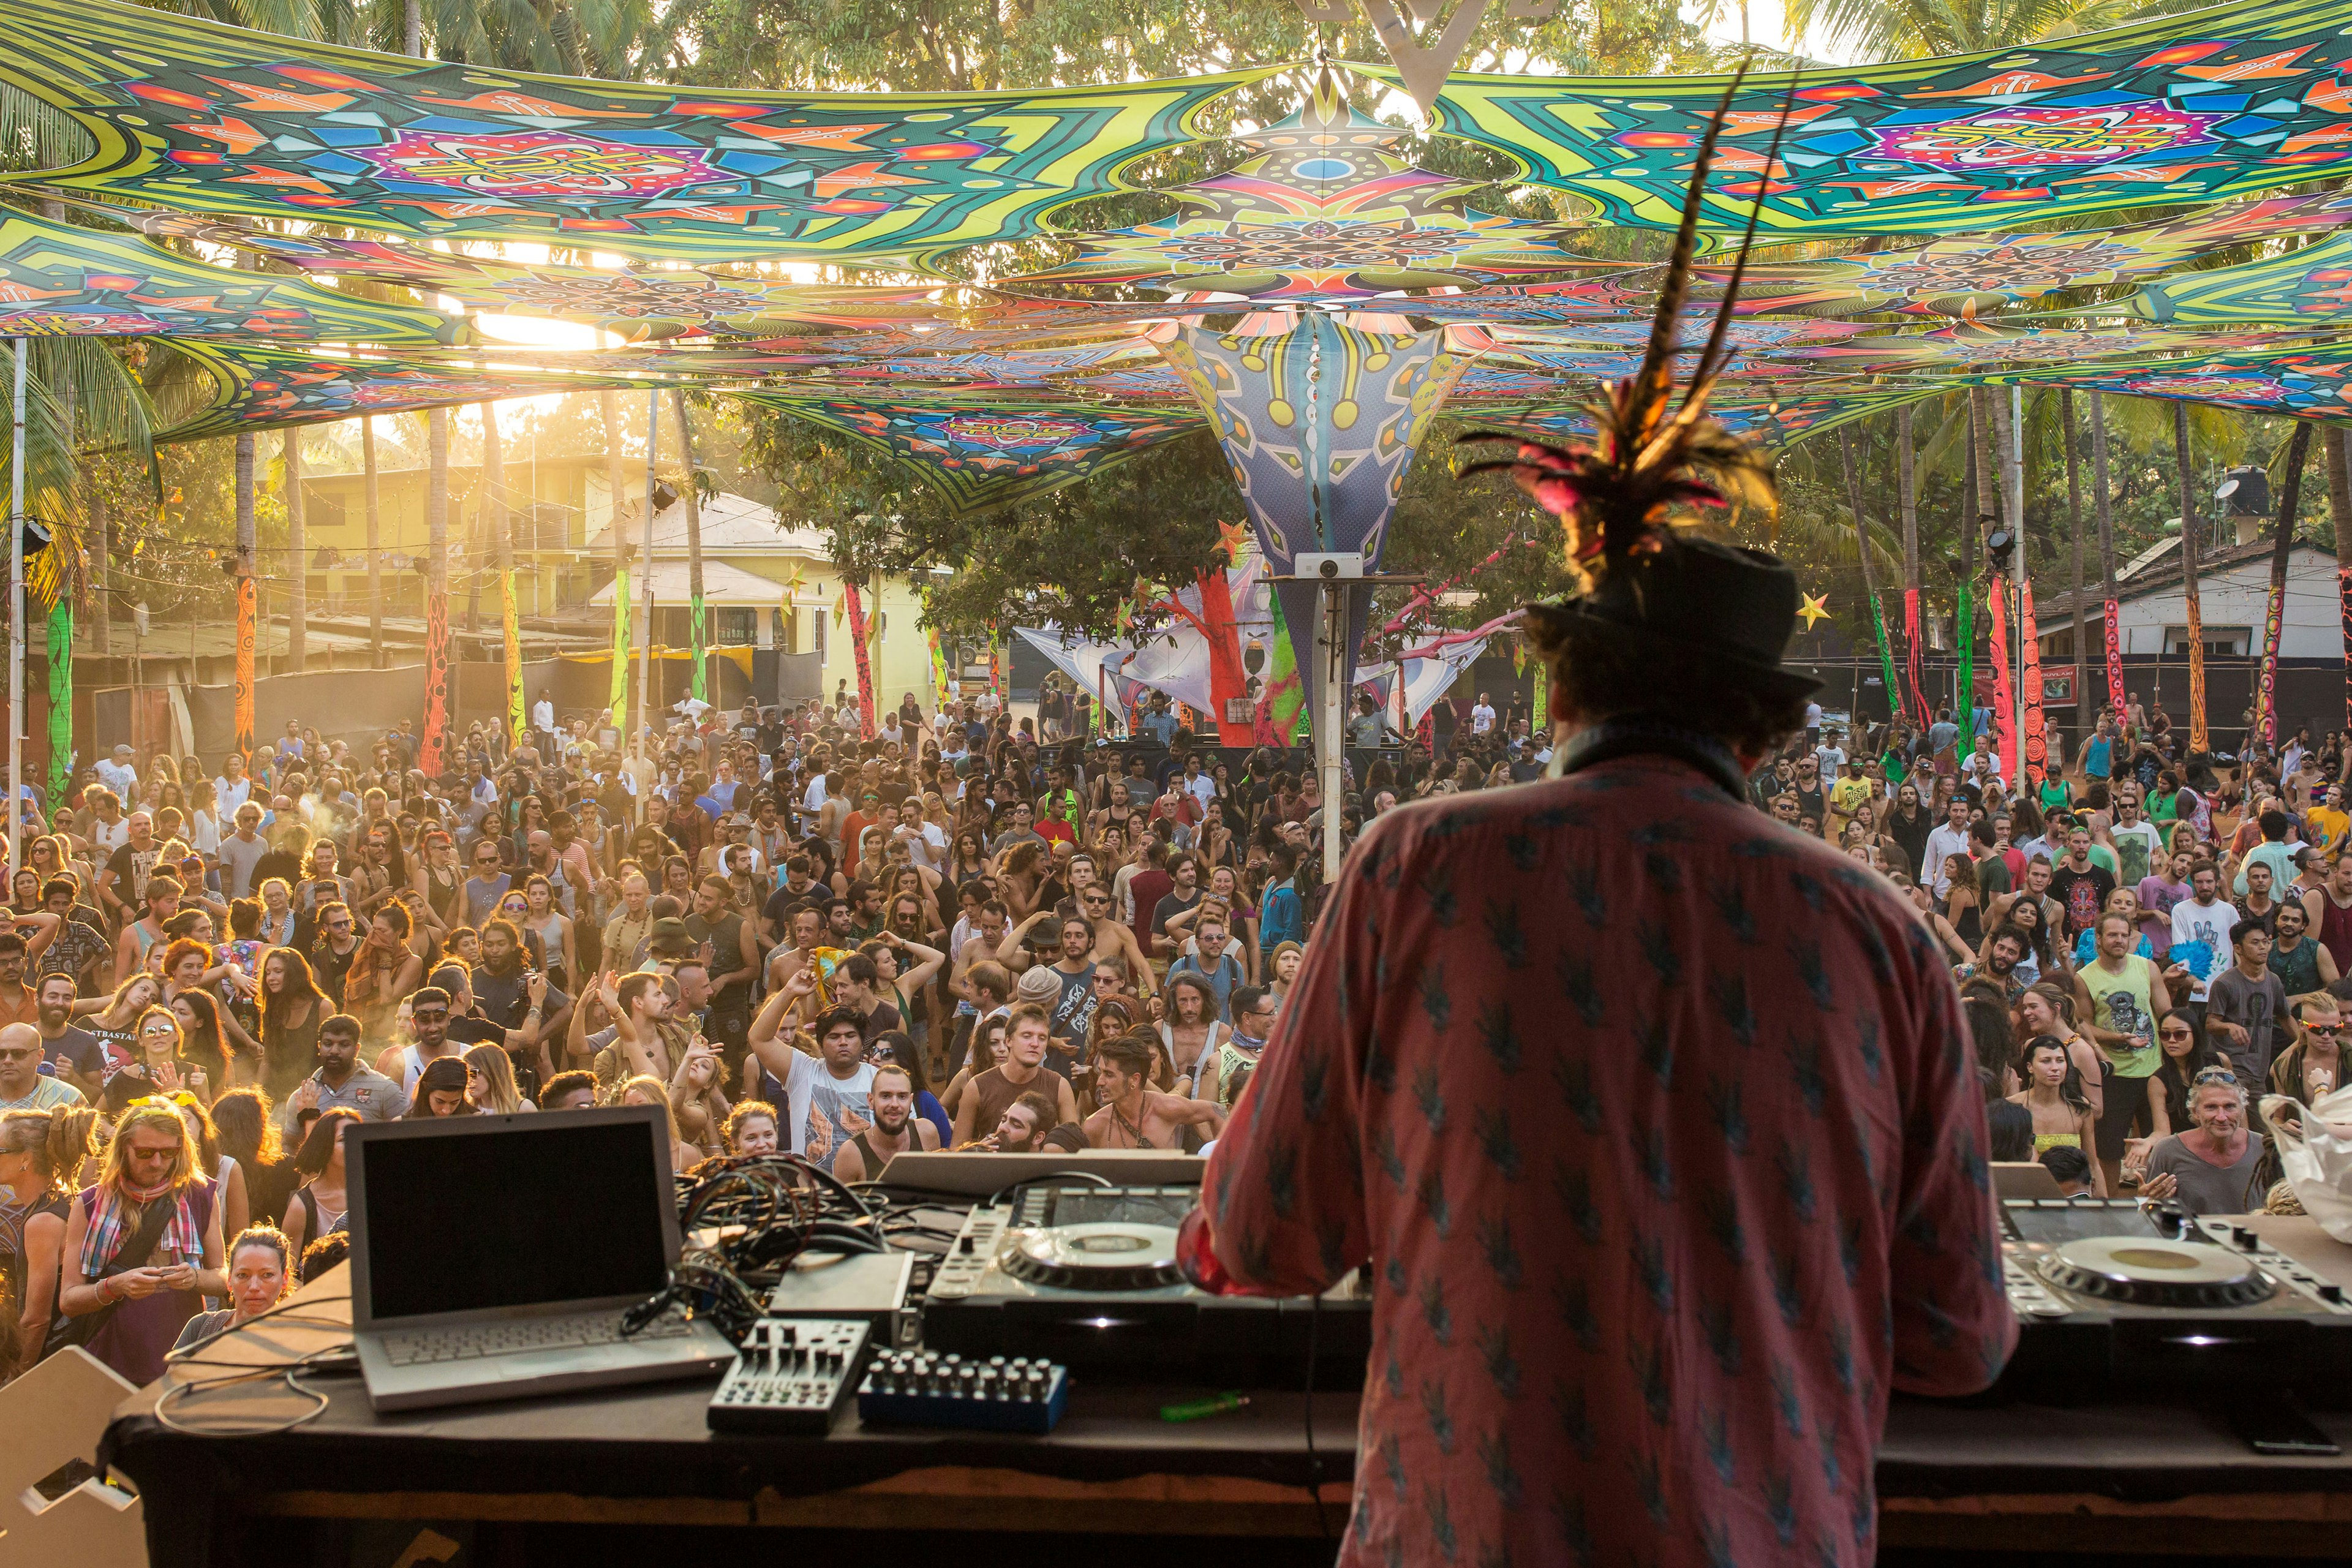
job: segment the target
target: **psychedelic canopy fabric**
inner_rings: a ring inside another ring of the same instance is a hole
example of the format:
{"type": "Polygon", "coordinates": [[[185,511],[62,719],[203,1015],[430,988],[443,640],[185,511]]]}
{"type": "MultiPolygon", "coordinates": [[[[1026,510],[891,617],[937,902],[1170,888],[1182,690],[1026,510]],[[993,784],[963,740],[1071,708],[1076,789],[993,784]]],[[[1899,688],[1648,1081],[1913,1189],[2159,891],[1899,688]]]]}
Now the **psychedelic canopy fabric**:
{"type": "Polygon", "coordinates": [[[1211,290],[1258,300],[1343,299],[1414,288],[1489,282],[1500,278],[1601,265],[1561,251],[1558,242],[1574,227],[1465,210],[1459,197],[1475,183],[1413,167],[1392,151],[1407,132],[1365,117],[1349,105],[1327,72],[1319,77],[1306,107],[1273,126],[1233,139],[1259,152],[1225,174],[1171,192],[1183,208],[1169,219],[1109,233],[1070,236],[1081,258],[1065,266],[1020,277],[1018,283],[1132,283],[1169,290],[1211,290]]]}
{"type": "Polygon", "coordinates": [[[1120,172],[1139,160],[1200,141],[1200,112],[1226,91],[1283,70],[1284,66],[1112,87],[923,95],[743,92],[539,76],[292,40],[98,0],[11,0],[0,9],[0,79],[69,116],[95,142],[79,163],[36,174],[2,175],[218,214],[310,218],[395,233],[539,242],[687,260],[901,255],[1030,236],[1057,206],[1122,188],[1120,172]]]}
{"type": "Polygon", "coordinates": [[[1017,404],[992,400],[828,398],[779,392],[750,391],[733,395],[744,401],[763,405],[896,458],[918,473],[959,511],[974,511],[1035,499],[1156,446],[1203,427],[1198,416],[1123,410],[1045,401],[1017,404]]]}
{"type": "Polygon", "coordinates": [[[139,237],[101,231],[0,207],[0,335],[155,336],[307,342],[348,342],[394,346],[467,343],[474,333],[466,320],[432,310],[377,302],[295,279],[218,268],[173,255],[139,237]]]}
{"type": "Polygon", "coordinates": [[[2231,267],[2184,273],[2143,287],[2126,300],[2092,309],[2099,314],[2108,311],[2166,323],[2321,322],[2352,324],[2352,236],[2337,235],[2303,248],[2231,267]]]}
{"type": "Polygon", "coordinates": [[[210,374],[213,395],[201,409],[155,435],[156,444],[174,444],[215,436],[252,433],[377,414],[399,413],[549,394],[667,384],[640,378],[574,375],[504,368],[481,369],[409,359],[352,358],[308,354],[289,349],[206,342],[173,342],[173,347],[210,374]]]}
{"type": "MultiPolygon", "coordinates": [[[[2352,40],[2341,0],[2272,0],[2157,18],[2120,28],[1975,56],[1874,65],[1799,81],[1780,158],[1767,169],[1767,150],[1791,95],[1787,76],[1750,75],[1733,99],[1731,121],[1714,167],[1733,177],[1710,182],[1702,222],[1717,230],[1740,230],[1759,196],[1761,229],[1772,235],[1946,233],[1982,228],[1995,210],[2011,226],[2132,207],[2205,202],[2352,172],[2352,40]]],[[[1727,87],[1727,78],[1618,79],[1454,74],[1439,98],[1437,129],[1513,157],[1526,179],[1586,197],[1604,222],[1657,228],[1675,226],[1702,131],[1727,87]]],[[[1392,67],[1349,66],[1382,82],[1399,79],[1392,67]]]]}
{"type": "Polygon", "coordinates": [[[1972,378],[1991,385],[2013,382],[2055,385],[2105,394],[2212,405],[2255,413],[2335,421],[2352,420],[2352,342],[2289,352],[2263,348],[2120,369],[2100,365],[2033,369],[1972,378]]]}

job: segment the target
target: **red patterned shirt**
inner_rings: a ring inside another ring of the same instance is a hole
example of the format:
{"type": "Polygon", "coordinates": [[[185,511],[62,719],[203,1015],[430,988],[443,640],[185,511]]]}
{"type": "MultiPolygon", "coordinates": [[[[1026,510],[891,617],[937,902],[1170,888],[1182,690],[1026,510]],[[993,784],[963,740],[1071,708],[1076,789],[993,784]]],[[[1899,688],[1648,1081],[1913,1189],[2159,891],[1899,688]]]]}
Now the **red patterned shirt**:
{"type": "Polygon", "coordinates": [[[1377,820],[1355,851],[1263,1059],[1207,1169],[1217,1255],[1245,1284],[1297,1293],[1324,1288],[1370,1257],[1378,1291],[1345,1563],[1870,1564],[1874,1552],[1874,1449],[1891,1390],[1957,1394],[1988,1384],[2012,1348],[2016,1326],[2000,1288],[1981,1097],[1949,972],[1898,894],[1875,874],[1746,807],[1683,763],[1634,756],[1571,777],[1412,806],[1377,820]]]}

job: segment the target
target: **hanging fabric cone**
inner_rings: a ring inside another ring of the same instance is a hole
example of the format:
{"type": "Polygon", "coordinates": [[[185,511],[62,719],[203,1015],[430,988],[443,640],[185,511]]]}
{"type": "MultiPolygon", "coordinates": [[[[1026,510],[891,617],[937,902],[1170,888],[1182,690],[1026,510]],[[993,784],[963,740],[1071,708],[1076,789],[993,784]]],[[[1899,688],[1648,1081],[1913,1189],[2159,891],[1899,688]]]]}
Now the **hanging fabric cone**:
{"type": "Polygon", "coordinates": [[[509,744],[520,746],[529,728],[520,637],[518,602],[514,572],[510,569],[500,572],[501,620],[509,744]]]}
{"type": "Polygon", "coordinates": [[[2025,732],[2021,739],[2029,788],[2038,788],[2047,771],[2047,740],[2036,621],[2030,579],[2021,584],[2018,632],[2023,662],[2023,708],[2025,732]]]}
{"type": "Polygon", "coordinates": [[[877,732],[873,664],[866,629],[866,624],[860,592],[856,583],[845,581],[843,599],[854,648],[857,687],[861,738],[871,739],[877,732]]]}
{"type": "Polygon", "coordinates": [[[1904,695],[1897,679],[1896,665],[1892,650],[1879,595],[1874,591],[1869,596],[1873,625],[1882,668],[1882,678],[1892,714],[1898,721],[1905,717],[1904,695]]]}
{"type": "Polygon", "coordinates": [[[2013,685],[2011,675],[2007,638],[2007,585],[1997,579],[1989,584],[1988,658],[1990,664],[1995,751],[2005,769],[2011,764],[2017,742],[2013,685]]]}
{"type": "Polygon", "coordinates": [[[234,730],[233,749],[249,762],[256,749],[255,679],[257,593],[254,578],[246,575],[237,580],[235,656],[234,730]]]}
{"type": "Polygon", "coordinates": [[[2110,597],[2105,603],[2104,638],[2109,702],[2119,724],[2127,710],[2128,702],[2125,681],[2119,623],[2119,602],[2110,597]]]}
{"type": "Polygon", "coordinates": [[[63,800],[74,776],[73,721],[74,670],[73,658],[74,614],[70,595],[60,593],[47,617],[48,714],[48,798],[52,804],[63,800]]]}
{"type": "Polygon", "coordinates": [[[631,659],[630,582],[628,570],[622,568],[617,571],[614,582],[613,660],[608,693],[608,707],[617,720],[625,720],[628,710],[628,680],[631,659]]]}
{"type": "Polygon", "coordinates": [[[2274,582],[2269,585],[2266,604],[2263,648],[2256,693],[2256,730],[2266,744],[2275,748],[2280,739],[2276,699],[2276,687],[2280,644],[2282,637],[2284,584],[2274,582]]]}
{"type": "Polygon", "coordinates": [[[690,637],[692,668],[690,695],[697,701],[709,701],[706,668],[709,657],[706,632],[706,600],[703,595],[696,594],[690,596],[690,637]]]}
{"type": "Polygon", "coordinates": [[[443,773],[450,714],[448,654],[449,630],[447,596],[428,587],[425,601],[425,684],[422,734],[418,766],[431,778],[443,773]]]}

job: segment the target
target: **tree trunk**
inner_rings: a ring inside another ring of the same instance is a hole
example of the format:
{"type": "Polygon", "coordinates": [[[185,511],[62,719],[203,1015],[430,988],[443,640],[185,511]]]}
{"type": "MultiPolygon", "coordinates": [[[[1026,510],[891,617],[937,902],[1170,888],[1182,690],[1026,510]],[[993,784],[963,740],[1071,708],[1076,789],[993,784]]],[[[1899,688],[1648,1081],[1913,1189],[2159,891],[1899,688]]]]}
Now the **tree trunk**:
{"type": "Polygon", "coordinates": [[[514,569],[512,515],[508,502],[504,474],[502,441],[497,420],[495,403],[485,403],[479,405],[484,425],[481,508],[488,509],[479,514],[490,531],[496,551],[497,567],[502,576],[514,569]]]}
{"type": "Polygon", "coordinates": [[[372,416],[362,416],[361,428],[364,478],[364,546],[366,554],[370,639],[373,667],[385,668],[387,661],[383,631],[383,586],[380,551],[380,501],[378,460],[372,416]]]}
{"type": "Polygon", "coordinates": [[[422,0],[404,0],[403,12],[403,52],[412,57],[423,58],[422,0]]]}
{"type": "Polygon", "coordinates": [[[2090,686],[2086,677],[2085,621],[2084,611],[2084,556],[2078,445],[2072,391],[2061,390],[2059,402],[2067,480],[2072,564],[2073,647],[2078,746],[2088,742],[2091,726],[2090,686]]]}
{"type": "MultiPolygon", "coordinates": [[[[2338,426],[2326,430],[2330,510],[2338,567],[2339,619],[2347,642],[2347,669],[2352,669],[2352,462],[2348,462],[2347,433],[2338,426]]],[[[2352,679],[2347,679],[2347,728],[2352,728],[2352,679]]]]}
{"type": "Polygon", "coordinates": [[[2194,489],[2187,404],[2174,403],[2174,429],[2180,509],[2181,552],[2189,648],[2189,749],[2194,753],[2211,750],[2206,713],[2206,674],[2202,635],[2200,589],[2198,574],[2200,543],[2194,501],[2194,489]]]}
{"type": "Polygon", "coordinates": [[[695,478],[691,425],[684,389],[672,388],[672,405],[680,433],[680,449],[684,470],[682,487],[688,562],[690,647],[692,661],[691,693],[697,700],[709,700],[705,683],[708,637],[698,499],[695,478]]]}
{"type": "Polygon", "coordinates": [[[110,505],[102,486],[93,484],[90,503],[91,527],[90,561],[94,605],[91,629],[91,649],[99,657],[110,656],[110,505]]]}
{"type": "Polygon", "coordinates": [[[2276,746],[2283,728],[2279,721],[2276,679],[2283,626],[2284,604],[2300,500],[2303,474],[2307,462],[2313,426],[2309,420],[2298,420],[2287,452],[2286,468],[2279,495],[2257,693],[2258,721],[2263,725],[2265,741],[2276,746]]]}
{"type": "Polygon", "coordinates": [[[419,763],[430,776],[437,774],[449,762],[446,752],[449,718],[447,603],[449,426],[446,409],[433,409],[427,415],[426,557],[424,595],[426,681],[426,707],[419,763]]]}
{"type": "Polygon", "coordinates": [[[1920,586],[1920,564],[1918,550],[1918,518],[1916,456],[1913,444],[1912,410],[1907,405],[1896,410],[1896,447],[1898,458],[1898,485],[1902,535],[1904,585],[1907,592],[1916,593],[1920,586]]]}
{"type": "MultiPolygon", "coordinates": [[[[2089,395],[2089,416],[2091,425],[2095,515],[2102,585],[2102,659],[2105,663],[2108,608],[2117,603],[2116,565],[2113,533],[2107,431],[2105,424],[2102,395],[2095,391],[2089,395]]],[[[2118,666],[2109,669],[2106,699],[2119,730],[2125,720],[2126,704],[2118,666]]],[[[2121,632],[2118,626],[2114,631],[2120,659],[2121,632]]]]}
{"type": "Polygon", "coordinates": [[[285,667],[291,673],[301,673],[306,666],[307,571],[306,519],[300,446],[301,429],[299,426],[285,431],[283,452],[288,531],[289,626],[285,667]]]}
{"type": "Polygon", "coordinates": [[[235,555],[236,575],[244,580],[257,577],[256,465],[256,437],[248,433],[235,437],[234,457],[235,488],[235,555]]]}
{"type": "Polygon", "coordinates": [[[625,734],[628,715],[627,694],[629,648],[624,632],[629,613],[625,581],[630,561],[621,506],[625,482],[621,458],[622,425],[614,392],[607,388],[598,393],[600,412],[604,432],[609,506],[608,531],[613,557],[614,608],[614,663],[606,698],[615,730],[625,734]]]}

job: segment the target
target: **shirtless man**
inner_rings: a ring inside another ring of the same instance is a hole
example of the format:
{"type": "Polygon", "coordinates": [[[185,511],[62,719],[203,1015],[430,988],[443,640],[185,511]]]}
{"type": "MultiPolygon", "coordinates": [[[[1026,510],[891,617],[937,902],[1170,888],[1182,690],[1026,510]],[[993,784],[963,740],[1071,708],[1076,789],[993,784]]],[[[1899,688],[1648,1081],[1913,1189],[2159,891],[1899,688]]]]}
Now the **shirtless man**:
{"type": "Polygon", "coordinates": [[[1084,1122],[1085,1132],[1089,1147],[1181,1150],[1181,1129],[1190,1124],[1205,1127],[1205,1137],[1216,1137],[1225,1120],[1224,1114],[1213,1102],[1181,1097],[1150,1089],[1149,1080],[1156,1053],[1144,1039],[1127,1036],[1106,1040],[1097,1049],[1097,1064],[1100,1073],[1098,1092],[1105,1103],[1084,1122]]]}
{"type": "Polygon", "coordinates": [[[1050,1106],[1042,1093],[1024,1092],[1003,1110],[995,1131],[975,1144],[966,1146],[988,1152],[1043,1152],[1043,1137],[1055,1125],[1050,1106]]]}
{"type": "Polygon", "coordinates": [[[877,1177],[896,1153],[935,1150],[939,1144],[936,1128],[929,1121],[914,1114],[914,1092],[910,1075],[901,1066],[877,1066],[867,1093],[873,1123],[842,1145],[832,1166],[835,1175],[846,1184],[877,1177]]]}
{"type": "Polygon", "coordinates": [[[1081,914],[1093,923],[1096,934],[1092,959],[1097,965],[1116,957],[1124,961],[1126,974],[1134,981],[1139,997],[1149,998],[1156,990],[1151,966],[1141,951],[1129,926],[1111,918],[1112,900],[1109,887],[1098,881],[1081,887],[1075,895],[1081,914]]]}

